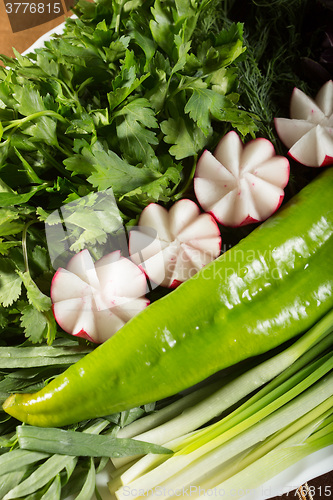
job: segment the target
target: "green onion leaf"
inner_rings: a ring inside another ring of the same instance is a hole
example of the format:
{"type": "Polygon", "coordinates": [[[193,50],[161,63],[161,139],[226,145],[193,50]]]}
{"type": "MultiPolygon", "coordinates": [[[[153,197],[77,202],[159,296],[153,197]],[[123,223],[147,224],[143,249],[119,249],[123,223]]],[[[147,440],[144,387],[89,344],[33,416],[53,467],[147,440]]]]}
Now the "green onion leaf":
{"type": "Polygon", "coordinates": [[[160,454],[172,453],[169,449],[161,446],[130,439],[121,438],[117,438],[107,435],[95,435],[73,431],[54,428],[42,428],[31,426],[22,425],[17,427],[17,435],[20,448],[23,449],[75,456],[82,456],[99,457],[103,456],[112,457],[118,457],[139,454],[153,453],[160,454]]]}

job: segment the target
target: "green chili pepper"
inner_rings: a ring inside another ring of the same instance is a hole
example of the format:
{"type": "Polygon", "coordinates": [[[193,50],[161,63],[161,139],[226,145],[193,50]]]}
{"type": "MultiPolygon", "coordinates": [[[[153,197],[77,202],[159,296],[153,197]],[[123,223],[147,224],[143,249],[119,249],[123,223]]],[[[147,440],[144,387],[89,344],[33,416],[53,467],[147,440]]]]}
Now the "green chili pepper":
{"type": "Polygon", "coordinates": [[[171,293],[155,302],[125,325],[117,334],[73,365],[36,394],[15,394],[8,398],[3,407],[5,411],[22,421],[39,426],[61,426],[85,419],[109,414],[163,398],[176,393],[237,362],[265,352],[302,333],[308,329],[333,307],[333,167],[322,173],[273,216],[240,242],[171,293]]]}

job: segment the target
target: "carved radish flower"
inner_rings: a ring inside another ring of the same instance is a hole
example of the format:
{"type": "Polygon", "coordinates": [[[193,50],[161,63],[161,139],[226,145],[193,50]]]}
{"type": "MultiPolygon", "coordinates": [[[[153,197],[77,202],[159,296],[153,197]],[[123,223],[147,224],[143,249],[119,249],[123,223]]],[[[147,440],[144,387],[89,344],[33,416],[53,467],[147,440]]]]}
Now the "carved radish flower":
{"type": "Polygon", "coordinates": [[[145,208],[140,216],[138,230],[130,232],[129,249],[132,260],[141,267],[152,281],[163,286],[174,288],[191,277],[199,270],[218,256],[221,248],[221,237],[217,224],[209,214],[202,214],[197,204],[188,199],[183,199],[176,202],[169,211],[160,205],[152,203],[145,208]]]}
{"type": "Polygon", "coordinates": [[[108,339],[130,319],[150,303],[144,296],[147,284],[145,275],[132,261],[120,255],[120,251],[115,251],[94,262],[88,250],[83,250],[72,258],[69,262],[66,269],[60,267],[54,275],[51,286],[51,297],[53,304],[53,310],[56,321],[64,331],[78,337],[82,337],[97,343],[101,343],[108,339]]]}
{"type": "Polygon", "coordinates": [[[280,207],[284,196],[284,188],[287,184],[289,179],[289,162],[285,157],[277,156],[271,142],[263,138],[258,138],[249,142],[245,146],[235,131],[231,131],[222,138],[213,154],[206,149],[198,161],[194,182],[194,188],[197,199],[204,210],[212,214],[222,225],[234,227],[265,220],[280,207]]]}
{"type": "Polygon", "coordinates": [[[290,119],[284,118],[275,118],[275,124],[276,130],[281,140],[289,149],[288,154],[297,161],[303,165],[315,167],[321,167],[333,164],[333,81],[331,80],[323,85],[317,94],[314,100],[297,88],[293,91],[290,104],[290,119]]]}

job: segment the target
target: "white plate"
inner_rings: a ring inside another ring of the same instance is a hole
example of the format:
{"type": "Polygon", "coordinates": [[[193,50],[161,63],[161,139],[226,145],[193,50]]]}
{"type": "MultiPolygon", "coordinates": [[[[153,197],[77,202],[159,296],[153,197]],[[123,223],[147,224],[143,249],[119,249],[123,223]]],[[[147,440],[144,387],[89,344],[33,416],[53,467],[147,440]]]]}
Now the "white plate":
{"type": "MultiPolygon", "coordinates": [[[[305,483],[310,481],[315,478],[332,470],[333,466],[333,445],[312,454],[298,462],[262,485],[255,490],[243,497],[243,500],[264,500],[287,493],[296,489],[305,483]]],[[[110,494],[107,485],[109,478],[108,467],[101,473],[97,475],[97,484],[103,500],[115,500],[114,496],[110,494]]],[[[45,41],[49,40],[53,34],[62,34],[65,22],[41,36],[31,47],[30,47],[22,54],[25,55],[35,50],[44,46],[45,41]]],[[[329,497],[333,496],[333,490],[331,485],[322,485],[322,490],[315,495],[329,497]],[[327,486],[327,493],[325,496],[325,486],[327,486]]],[[[232,499],[232,493],[228,498],[232,499]]],[[[96,500],[95,496],[90,500],[96,500]]]]}
{"type": "MultiPolygon", "coordinates": [[[[27,54],[32,52],[37,49],[43,47],[46,41],[50,39],[52,35],[59,35],[63,33],[65,22],[64,22],[52,29],[43,35],[39,38],[27,49],[23,52],[22,51],[22,55],[27,55],[27,54]]],[[[75,19],[77,16],[72,14],[71,18],[75,19]]]]}

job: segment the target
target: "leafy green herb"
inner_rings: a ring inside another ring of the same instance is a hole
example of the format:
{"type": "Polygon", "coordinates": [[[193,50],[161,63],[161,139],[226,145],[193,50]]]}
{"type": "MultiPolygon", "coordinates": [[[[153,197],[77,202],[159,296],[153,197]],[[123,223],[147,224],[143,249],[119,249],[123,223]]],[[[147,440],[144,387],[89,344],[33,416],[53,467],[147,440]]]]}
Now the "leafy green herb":
{"type": "Polygon", "coordinates": [[[189,188],[194,173],[193,162],[202,149],[216,140],[215,133],[234,126],[243,136],[254,135],[257,128],[253,114],[240,105],[237,68],[245,50],[242,23],[221,24],[216,30],[205,29],[203,20],[213,0],[193,2],[189,0],[108,2],[99,0],[91,7],[82,0],[75,7],[78,19],[67,19],[63,35],[53,37],[41,48],[25,57],[15,51],[16,59],[0,56],[6,67],[0,67],[0,252],[5,258],[1,261],[0,286],[0,303],[5,320],[0,323],[20,331],[35,344],[46,340],[50,345],[57,335],[49,297],[50,278],[60,261],[52,258],[40,269],[33,253],[35,246],[60,256],[62,247],[74,253],[88,246],[95,256],[99,255],[120,225],[132,225],[146,205],[153,201],[167,204],[183,196],[189,188]],[[112,190],[117,210],[113,223],[97,217],[97,209],[88,213],[85,198],[107,190],[112,190]],[[55,216],[63,207],[77,201],[70,216],[71,230],[50,243],[45,235],[44,221],[50,227],[55,216]]]}
{"type": "Polygon", "coordinates": [[[10,259],[2,259],[0,262],[1,281],[0,296],[0,303],[5,307],[13,304],[13,302],[17,300],[21,292],[22,280],[16,272],[15,267],[10,259]]]}

